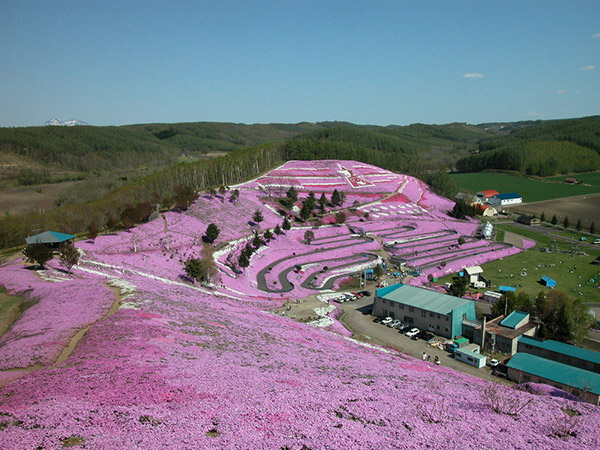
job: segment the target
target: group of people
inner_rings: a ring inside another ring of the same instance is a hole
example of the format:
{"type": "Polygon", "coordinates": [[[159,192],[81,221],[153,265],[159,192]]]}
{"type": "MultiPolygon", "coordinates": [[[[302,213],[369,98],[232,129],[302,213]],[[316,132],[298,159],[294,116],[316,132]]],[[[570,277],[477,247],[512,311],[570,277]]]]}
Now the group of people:
{"type": "MultiPolygon", "coordinates": [[[[431,361],[431,355],[426,354],[428,353],[423,352],[422,356],[422,360],[425,361],[431,361]]],[[[434,362],[436,365],[440,365],[441,363],[441,362],[440,358],[436,355],[434,361],[434,362]]]]}

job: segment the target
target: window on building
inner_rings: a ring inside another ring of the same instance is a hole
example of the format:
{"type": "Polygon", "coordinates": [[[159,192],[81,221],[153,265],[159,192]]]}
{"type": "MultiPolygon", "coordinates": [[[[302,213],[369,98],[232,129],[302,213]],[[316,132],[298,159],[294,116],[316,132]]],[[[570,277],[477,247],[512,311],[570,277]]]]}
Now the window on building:
{"type": "Polygon", "coordinates": [[[404,304],[398,304],[399,308],[400,309],[404,309],[404,304]]]}
{"type": "Polygon", "coordinates": [[[430,317],[433,318],[435,318],[435,314],[434,313],[430,313],[430,317]]]}
{"type": "Polygon", "coordinates": [[[409,308],[409,312],[414,312],[414,307],[409,307],[408,310],[409,308]]]}

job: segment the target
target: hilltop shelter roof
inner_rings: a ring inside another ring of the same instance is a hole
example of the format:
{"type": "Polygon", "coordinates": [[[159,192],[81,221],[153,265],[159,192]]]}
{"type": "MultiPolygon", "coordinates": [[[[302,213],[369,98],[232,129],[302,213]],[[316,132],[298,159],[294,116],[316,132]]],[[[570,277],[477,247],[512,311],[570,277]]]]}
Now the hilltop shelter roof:
{"type": "Polygon", "coordinates": [[[451,313],[454,309],[459,308],[471,303],[472,301],[424,289],[399,283],[384,288],[378,289],[375,294],[381,298],[392,301],[423,309],[440,314],[447,315],[451,313]]]}
{"type": "Polygon", "coordinates": [[[36,235],[26,238],[26,242],[28,245],[37,244],[55,244],[64,242],[75,238],[74,235],[51,231],[46,231],[36,235]]]}
{"type": "Polygon", "coordinates": [[[551,360],[526,353],[517,353],[506,363],[507,367],[519,370],[548,380],[557,382],[568,386],[572,386],[581,390],[588,390],[595,394],[600,395],[600,375],[596,373],[551,360]]]}

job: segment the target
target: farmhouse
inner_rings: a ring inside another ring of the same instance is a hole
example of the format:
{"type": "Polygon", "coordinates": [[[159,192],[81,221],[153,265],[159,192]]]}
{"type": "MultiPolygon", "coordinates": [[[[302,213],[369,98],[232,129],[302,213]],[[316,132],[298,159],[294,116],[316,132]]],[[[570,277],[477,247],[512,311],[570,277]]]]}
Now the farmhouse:
{"type": "Polygon", "coordinates": [[[515,193],[507,193],[503,194],[499,194],[492,197],[487,200],[490,204],[502,206],[508,206],[522,203],[523,199],[519,194],[515,193]]]}
{"type": "Polygon", "coordinates": [[[469,278],[469,283],[474,283],[480,281],[481,275],[483,273],[483,269],[479,266],[473,266],[471,267],[465,268],[464,270],[469,278]]]}
{"type": "Polygon", "coordinates": [[[462,323],[463,319],[475,320],[475,305],[473,301],[399,283],[377,290],[374,301],[373,314],[377,316],[389,316],[403,321],[421,329],[430,331],[438,335],[453,339],[462,334],[462,323]]]}
{"type": "Polygon", "coordinates": [[[476,198],[482,203],[484,203],[488,201],[488,199],[494,196],[499,194],[499,192],[494,190],[484,190],[476,193],[476,198]]]}
{"type": "Polygon", "coordinates": [[[72,241],[75,237],[74,235],[67,234],[51,231],[45,231],[45,232],[26,238],[26,245],[44,244],[52,248],[58,248],[62,244],[66,242],[72,241]]]}
{"type": "Polygon", "coordinates": [[[544,340],[536,339],[531,337],[523,336],[518,343],[518,351],[531,354],[590,371],[595,372],[600,374],[600,353],[568,344],[552,340],[544,340]]]}
{"type": "Polygon", "coordinates": [[[519,383],[528,382],[545,383],[566,391],[570,392],[585,401],[596,405],[600,405],[600,375],[596,373],[575,367],[552,360],[543,358],[532,354],[519,352],[512,357],[506,364],[508,378],[519,383]]]}
{"type": "Polygon", "coordinates": [[[530,318],[528,313],[517,311],[513,311],[507,316],[502,315],[486,323],[470,321],[463,321],[463,335],[470,338],[473,342],[493,351],[498,351],[512,355],[517,352],[519,338],[524,335],[533,336],[537,328],[535,324],[530,323],[530,318]]]}

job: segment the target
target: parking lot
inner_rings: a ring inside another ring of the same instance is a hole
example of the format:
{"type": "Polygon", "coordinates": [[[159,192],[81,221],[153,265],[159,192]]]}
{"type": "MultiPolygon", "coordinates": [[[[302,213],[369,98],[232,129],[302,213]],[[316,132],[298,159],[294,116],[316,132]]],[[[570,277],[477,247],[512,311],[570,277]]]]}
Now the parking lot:
{"type": "Polygon", "coordinates": [[[425,341],[420,339],[414,340],[402,334],[396,329],[374,322],[375,317],[371,313],[373,296],[360,298],[354,301],[341,303],[339,306],[344,312],[340,319],[346,328],[353,332],[353,337],[359,340],[386,347],[394,348],[403,353],[421,359],[423,353],[430,355],[433,362],[436,356],[441,360],[441,365],[465,372],[475,376],[509,385],[514,384],[503,379],[492,376],[490,367],[477,368],[455,360],[450,353],[431,346],[425,341]]]}

